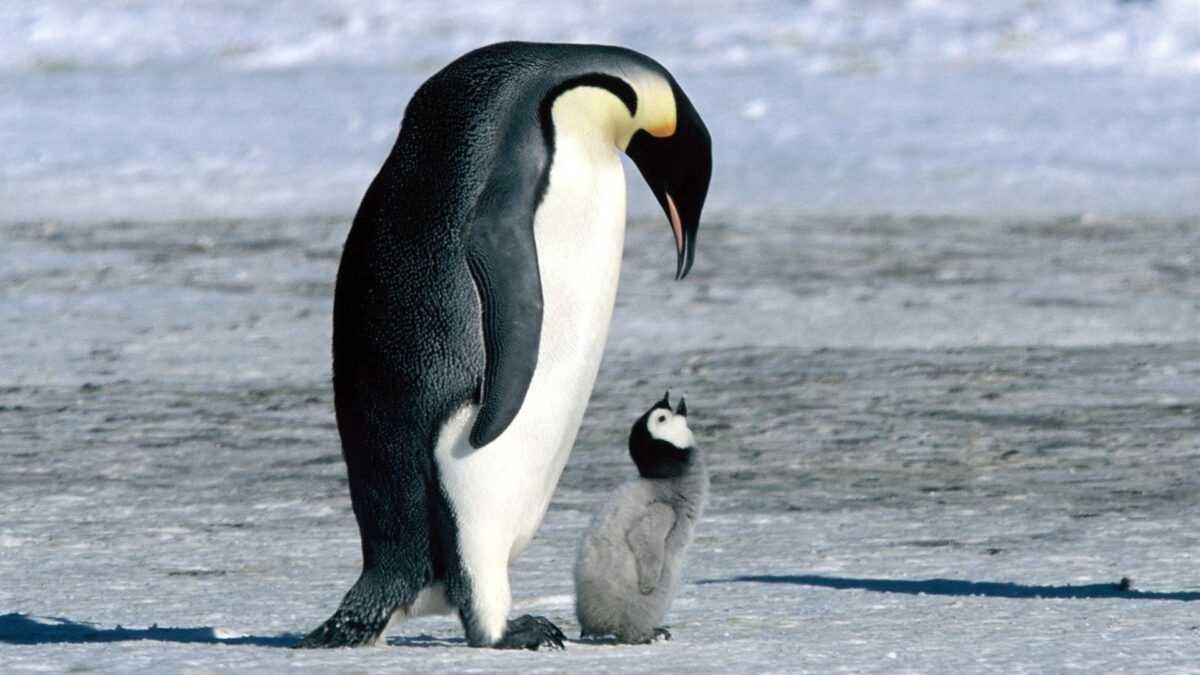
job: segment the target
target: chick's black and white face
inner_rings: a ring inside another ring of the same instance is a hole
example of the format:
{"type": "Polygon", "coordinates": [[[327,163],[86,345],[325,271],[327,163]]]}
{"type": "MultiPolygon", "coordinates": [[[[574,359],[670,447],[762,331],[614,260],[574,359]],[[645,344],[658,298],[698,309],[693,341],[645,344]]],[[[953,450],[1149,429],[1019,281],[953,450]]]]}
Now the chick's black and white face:
{"type": "Polygon", "coordinates": [[[657,440],[665,441],[678,448],[684,449],[693,447],[695,443],[694,437],[688,426],[686,416],[672,412],[669,408],[659,408],[652,411],[647,422],[647,429],[651,437],[657,440]]]}
{"type": "Polygon", "coordinates": [[[682,399],[674,410],[669,406],[669,394],[636,420],[631,430],[629,441],[630,454],[643,478],[660,479],[670,479],[683,474],[692,463],[695,441],[687,422],[687,406],[682,399]]]}

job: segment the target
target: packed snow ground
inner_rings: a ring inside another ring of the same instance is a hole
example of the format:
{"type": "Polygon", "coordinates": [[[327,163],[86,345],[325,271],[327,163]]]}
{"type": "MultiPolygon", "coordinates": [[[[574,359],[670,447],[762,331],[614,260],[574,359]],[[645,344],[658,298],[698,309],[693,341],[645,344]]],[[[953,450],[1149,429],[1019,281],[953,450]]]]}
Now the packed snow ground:
{"type": "Polygon", "coordinates": [[[1200,129],[1200,4],[1194,0],[927,0],[681,3],[280,2],[105,0],[16,0],[0,5],[0,603],[0,671],[417,670],[848,672],[1194,671],[1200,640],[1200,129]],[[621,43],[648,52],[678,74],[715,136],[715,177],[693,275],[676,285],[669,232],[643,186],[631,180],[632,226],[609,352],[578,443],[537,541],[512,567],[516,611],[546,614],[574,636],[569,565],[589,514],[632,469],[623,447],[629,423],[666,386],[687,390],[695,429],[713,470],[713,495],[669,622],[674,640],[641,648],[572,642],[564,653],[504,653],[466,648],[454,619],[426,619],[392,628],[389,648],[303,653],[283,648],[329,615],[357,573],[357,542],[333,420],[328,372],[332,280],[350,215],[393,141],[406,100],[422,79],[468,48],[507,38],[621,43]]]}
{"type": "Polygon", "coordinates": [[[344,221],[265,221],[0,228],[0,363],[0,660],[6,671],[360,670],[707,671],[1188,671],[1200,649],[1200,342],[1196,341],[1198,223],[804,219],[775,224],[709,223],[692,278],[674,284],[669,233],[662,221],[632,227],[613,339],[584,427],[539,537],[511,569],[517,610],[546,615],[575,636],[570,569],[576,543],[592,511],[632,469],[623,445],[629,423],[665,386],[687,389],[694,427],[713,470],[713,495],[669,620],[674,640],[639,648],[572,641],[563,653],[506,653],[466,648],[455,620],[437,617],[395,626],[385,648],[300,653],[283,647],[328,616],[357,573],[357,539],[338,451],[328,379],[329,302],[344,221]]]}

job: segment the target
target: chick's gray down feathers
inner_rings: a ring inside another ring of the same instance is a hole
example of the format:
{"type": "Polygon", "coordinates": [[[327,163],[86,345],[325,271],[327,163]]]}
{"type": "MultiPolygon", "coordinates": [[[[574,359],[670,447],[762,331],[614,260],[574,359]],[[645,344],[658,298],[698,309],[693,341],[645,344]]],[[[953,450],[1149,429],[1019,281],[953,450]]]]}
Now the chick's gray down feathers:
{"type": "Polygon", "coordinates": [[[580,546],[576,566],[576,611],[583,637],[613,636],[621,643],[646,643],[654,639],[677,591],[684,554],[692,539],[695,524],[701,514],[708,490],[708,477],[701,459],[695,455],[681,475],[668,479],[636,478],[621,486],[594,518],[580,546]]]}

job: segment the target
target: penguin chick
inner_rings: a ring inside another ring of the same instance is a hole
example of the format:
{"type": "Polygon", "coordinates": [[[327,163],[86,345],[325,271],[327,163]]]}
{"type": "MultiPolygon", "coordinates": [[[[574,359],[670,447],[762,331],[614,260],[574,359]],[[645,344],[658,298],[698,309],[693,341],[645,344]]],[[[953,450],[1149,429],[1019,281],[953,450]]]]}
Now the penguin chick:
{"type": "Polygon", "coordinates": [[[636,421],[630,432],[629,449],[640,475],[620,486],[595,516],[580,545],[575,568],[576,610],[582,637],[614,636],[619,643],[647,643],[670,634],[661,625],[677,590],[682,562],[707,496],[709,479],[687,423],[686,405],[682,397],[675,411],[670,410],[669,393],[636,421]]]}

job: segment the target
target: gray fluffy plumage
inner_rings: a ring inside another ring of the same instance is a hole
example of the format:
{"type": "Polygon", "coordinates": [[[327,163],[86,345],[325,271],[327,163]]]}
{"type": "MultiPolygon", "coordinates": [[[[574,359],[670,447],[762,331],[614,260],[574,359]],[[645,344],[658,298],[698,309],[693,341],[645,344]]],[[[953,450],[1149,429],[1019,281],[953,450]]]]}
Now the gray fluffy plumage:
{"type": "Polygon", "coordinates": [[[709,483],[707,472],[699,453],[693,447],[677,476],[663,478],[638,477],[621,485],[595,516],[580,545],[575,569],[576,611],[583,637],[614,636],[620,643],[646,643],[665,632],[660,627],[677,591],[683,559],[706,500],[709,483]]]}

